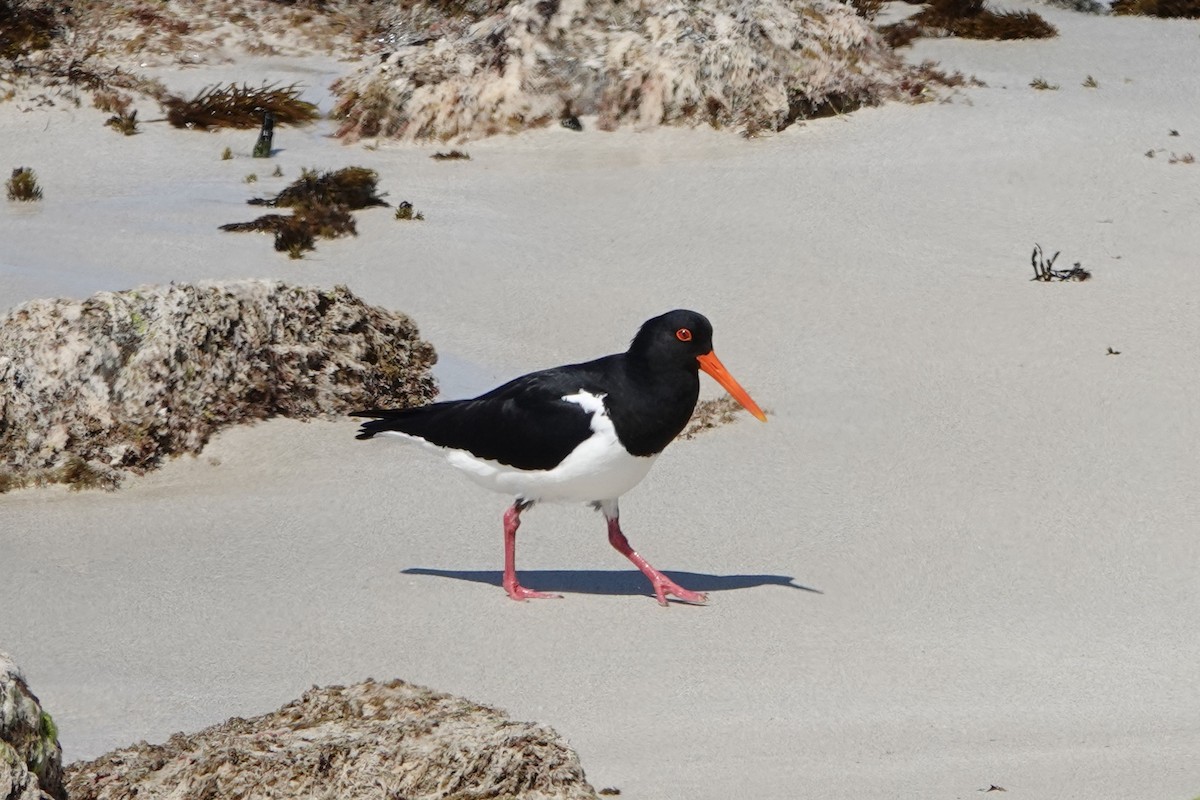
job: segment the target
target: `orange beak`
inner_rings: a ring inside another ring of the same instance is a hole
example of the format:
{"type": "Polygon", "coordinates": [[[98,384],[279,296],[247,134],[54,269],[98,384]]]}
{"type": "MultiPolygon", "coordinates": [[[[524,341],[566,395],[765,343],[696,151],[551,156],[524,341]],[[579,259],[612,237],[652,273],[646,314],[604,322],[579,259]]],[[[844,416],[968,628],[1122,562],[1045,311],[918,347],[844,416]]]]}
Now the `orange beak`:
{"type": "Polygon", "coordinates": [[[730,395],[759,420],[766,422],[767,418],[765,414],[727,370],[716,356],[714,351],[697,357],[701,369],[717,381],[730,395]]]}

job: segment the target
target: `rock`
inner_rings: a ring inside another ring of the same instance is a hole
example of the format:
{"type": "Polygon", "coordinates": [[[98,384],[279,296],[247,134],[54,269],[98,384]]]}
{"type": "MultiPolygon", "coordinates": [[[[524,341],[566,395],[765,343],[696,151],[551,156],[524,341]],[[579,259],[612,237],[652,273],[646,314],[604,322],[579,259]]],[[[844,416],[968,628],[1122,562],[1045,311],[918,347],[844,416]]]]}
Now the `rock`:
{"type": "Polygon", "coordinates": [[[508,3],[458,4],[419,2],[408,4],[394,16],[385,38],[397,43],[387,55],[334,85],[339,99],[333,115],[343,120],[339,134],[351,138],[387,136],[408,140],[469,139],[548,125],[574,115],[596,115],[601,130],[630,124],[640,129],[661,125],[710,125],[754,133],[778,130],[801,118],[850,110],[891,98],[906,98],[914,74],[852,6],[833,0],[702,0],[650,2],[619,0],[517,0],[508,3]]]}
{"type": "Polygon", "coordinates": [[[430,402],[437,391],[429,369],[437,358],[431,345],[420,339],[416,326],[406,315],[367,305],[343,286],[330,290],[290,286],[279,282],[244,281],[144,287],[125,292],[102,292],[86,300],[36,300],[17,307],[0,321],[0,449],[5,455],[5,467],[0,468],[0,491],[35,482],[66,482],[77,486],[115,486],[124,471],[140,473],[158,466],[166,456],[198,452],[215,432],[232,424],[277,416],[308,418],[379,405],[402,407],[430,402]]]}
{"type": "Polygon", "coordinates": [[[540,725],[512,721],[497,710],[401,681],[378,683],[370,680],[347,687],[314,688],[278,711],[250,719],[235,718],[192,735],[175,734],[164,745],[137,744],[67,768],[67,785],[71,800],[293,800],[297,798],[453,800],[551,800],[594,800],[598,797],[587,782],[577,756],[553,730],[540,725]]]}
{"type": "Polygon", "coordinates": [[[66,800],[61,761],[61,748],[57,740],[57,730],[50,715],[42,709],[39,700],[30,690],[17,666],[8,655],[0,651],[0,800],[66,800]]]}

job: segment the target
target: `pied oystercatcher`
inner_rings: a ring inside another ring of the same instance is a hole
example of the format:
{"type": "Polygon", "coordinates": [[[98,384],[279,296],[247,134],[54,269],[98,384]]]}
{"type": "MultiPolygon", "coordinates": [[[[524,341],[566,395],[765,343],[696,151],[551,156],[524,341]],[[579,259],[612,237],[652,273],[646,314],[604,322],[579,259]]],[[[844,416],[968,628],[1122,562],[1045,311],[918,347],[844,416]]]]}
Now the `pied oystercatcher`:
{"type": "Polygon", "coordinates": [[[634,551],[620,529],[618,498],[644,478],[660,452],[683,430],[695,408],[699,391],[698,370],[703,369],[759,420],[767,421],[764,413],[717,359],[712,346],[712,326],[706,317],[693,311],[675,310],[644,322],[627,351],[586,362],[526,374],[474,399],[448,401],[402,410],[375,409],[353,412],[352,416],[373,418],[362,424],[357,439],[369,439],[378,434],[396,434],[435,448],[477,484],[517,498],[504,514],[505,562],[503,586],[513,600],[560,596],[522,588],[515,574],[515,538],[522,512],[541,500],[589,502],[605,516],[610,544],[636,565],[650,580],[660,604],[667,605],[667,594],[689,602],[703,602],[707,596],[680,587],[634,551]]]}

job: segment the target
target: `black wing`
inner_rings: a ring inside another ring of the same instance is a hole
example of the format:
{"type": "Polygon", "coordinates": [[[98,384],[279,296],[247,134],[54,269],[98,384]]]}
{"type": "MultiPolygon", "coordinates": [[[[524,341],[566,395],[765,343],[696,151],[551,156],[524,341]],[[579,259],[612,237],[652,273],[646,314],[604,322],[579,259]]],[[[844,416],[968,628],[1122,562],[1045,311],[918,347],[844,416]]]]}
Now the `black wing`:
{"type": "Polygon", "coordinates": [[[396,431],[418,437],[435,445],[467,451],[476,456],[526,470],[548,470],[556,466],[591,434],[591,414],[578,404],[561,398],[585,390],[600,394],[592,372],[598,361],[587,364],[553,369],[522,376],[475,399],[441,402],[417,408],[398,410],[377,409],[354,412],[350,416],[375,418],[362,424],[357,439],[368,439],[381,432],[396,431]]]}

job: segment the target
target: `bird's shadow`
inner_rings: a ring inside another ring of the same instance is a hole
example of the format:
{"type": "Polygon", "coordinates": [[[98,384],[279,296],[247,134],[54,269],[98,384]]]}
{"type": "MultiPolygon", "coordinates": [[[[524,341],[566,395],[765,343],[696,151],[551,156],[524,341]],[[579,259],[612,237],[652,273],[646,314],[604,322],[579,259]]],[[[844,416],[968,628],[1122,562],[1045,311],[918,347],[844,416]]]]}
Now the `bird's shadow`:
{"type": "MultiPolygon", "coordinates": [[[[568,593],[637,596],[654,594],[644,574],[634,570],[520,570],[518,574],[521,584],[530,590],[568,593]]],[[[823,594],[819,589],[799,584],[790,576],[765,574],[725,575],[677,571],[664,573],[690,591],[707,592],[731,591],[766,586],[780,586],[818,594],[823,594]]],[[[502,586],[503,572],[491,570],[453,570],[413,567],[401,571],[407,575],[431,576],[502,586]]]]}

